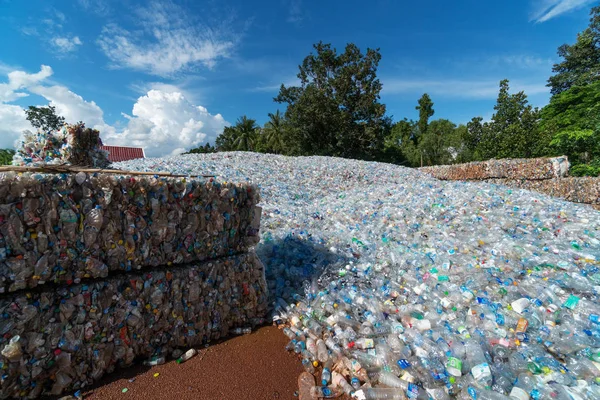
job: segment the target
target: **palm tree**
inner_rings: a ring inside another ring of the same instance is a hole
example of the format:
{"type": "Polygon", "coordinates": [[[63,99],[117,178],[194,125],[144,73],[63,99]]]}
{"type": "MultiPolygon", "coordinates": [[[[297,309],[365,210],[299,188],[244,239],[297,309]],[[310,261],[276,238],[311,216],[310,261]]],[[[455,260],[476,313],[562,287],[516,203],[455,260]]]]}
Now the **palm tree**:
{"type": "Polygon", "coordinates": [[[282,153],[284,149],[283,139],[284,131],[285,127],[284,126],[285,122],[279,110],[275,114],[271,113],[268,114],[270,120],[265,125],[266,140],[268,145],[272,148],[275,153],[282,153]]]}
{"type": "Polygon", "coordinates": [[[238,119],[234,128],[237,137],[233,143],[235,148],[239,151],[253,151],[254,141],[256,137],[258,127],[255,120],[251,119],[244,115],[238,119]]]}

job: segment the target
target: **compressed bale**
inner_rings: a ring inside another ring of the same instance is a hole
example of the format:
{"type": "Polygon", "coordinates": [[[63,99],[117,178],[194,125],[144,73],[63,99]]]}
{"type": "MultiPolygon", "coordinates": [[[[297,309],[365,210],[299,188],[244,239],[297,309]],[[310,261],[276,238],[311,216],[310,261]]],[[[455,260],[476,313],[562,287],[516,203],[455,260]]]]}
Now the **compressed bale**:
{"type": "Polygon", "coordinates": [[[30,288],[50,282],[73,284],[87,278],[107,277],[110,271],[127,271],[162,265],[186,263],[240,253],[258,242],[258,223],[255,219],[255,205],[260,200],[256,186],[214,180],[151,176],[135,176],[95,173],[56,174],[0,172],[0,293],[30,288]]]}
{"type": "Polygon", "coordinates": [[[483,180],[496,178],[499,179],[523,179],[536,180],[553,179],[567,176],[569,165],[567,157],[545,158],[488,160],[488,161],[451,165],[436,166],[419,168],[421,171],[431,175],[438,179],[447,180],[483,180]]]}
{"type": "Polygon", "coordinates": [[[91,166],[103,168],[110,164],[107,151],[101,149],[102,143],[99,130],[87,128],[82,124],[65,125],[58,130],[46,132],[39,130],[35,133],[28,131],[24,132],[24,139],[17,150],[13,159],[13,165],[44,165],[63,164],[85,166],[91,166]]]}
{"type": "Polygon", "coordinates": [[[225,336],[235,327],[250,327],[262,323],[267,308],[267,297],[264,267],[253,252],[208,262],[121,275],[107,279],[53,290],[48,289],[4,295],[0,302],[1,317],[0,322],[0,359],[2,374],[0,394],[2,398],[33,398],[43,394],[58,394],[88,386],[116,368],[131,364],[135,358],[168,357],[174,349],[194,347],[225,336]]]}
{"type": "Polygon", "coordinates": [[[523,189],[539,192],[547,195],[564,199],[571,202],[595,205],[600,205],[600,178],[590,177],[565,177],[565,178],[545,180],[524,180],[492,179],[487,182],[523,189]]]}

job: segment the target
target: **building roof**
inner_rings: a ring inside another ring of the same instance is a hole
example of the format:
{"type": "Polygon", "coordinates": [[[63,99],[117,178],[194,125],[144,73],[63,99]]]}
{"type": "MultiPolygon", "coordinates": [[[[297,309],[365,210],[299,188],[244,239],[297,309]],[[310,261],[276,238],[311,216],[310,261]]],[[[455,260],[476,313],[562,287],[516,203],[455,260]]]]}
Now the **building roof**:
{"type": "Polygon", "coordinates": [[[113,146],[101,146],[101,149],[105,150],[109,152],[109,156],[108,157],[110,162],[114,162],[125,161],[142,158],[145,158],[144,148],[135,147],[113,146]]]}

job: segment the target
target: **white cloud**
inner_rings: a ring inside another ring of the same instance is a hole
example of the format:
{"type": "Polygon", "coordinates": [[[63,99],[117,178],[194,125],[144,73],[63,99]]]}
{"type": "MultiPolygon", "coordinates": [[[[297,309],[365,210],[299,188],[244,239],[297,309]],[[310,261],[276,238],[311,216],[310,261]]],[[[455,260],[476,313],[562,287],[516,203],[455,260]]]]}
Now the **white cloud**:
{"type": "Polygon", "coordinates": [[[28,94],[21,92],[16,92],[16,90],[23,89],[42,81],[49,77],[53,74],[51,67],[42,64],[40,72],[33,74],[29,74],[23,71],[13,71],[8,73],[8,83],[0,83],[0,103],[6,102],[10,102],[22,97],[26,97],[28,94]]]}
{"type": "Polygon", "coordinates": [[[133,83],[128,86],[139,95],[143,95],[147,94],[150,90],[157,90],[168,93],[175,92],[181,93],[188,101],[193,102],[197,101],[197,94],[192,92],[186,88],[185,80],[179,80],[177,85],[171,83],[159,82],[153,82],[133,83]]]}
{"type": "Polygon", "coordinates": [[[83,9],[87,11],[90,11],[100,16],[107,16],[110,12],[110,8],[106,0],[78,0],[78,2],[83,9]]]}
{"type": "Polygon", "coordinates": [[[278,92],[283,83],[286,87],[295,86],[300,86],[301,84],[300,80],[296,77],[291,77],[277,83],[266,84],[257,86],[248,90],[254,92],[278,92]]]}
{"type": "Polygon", "coordinates": [[[223,130],[228,124],[220,114],[211,115],[205,107],[192,105],[180,92],[169,92],[158,90],[150,90],[145,96],[141,96],[135,104],[126,129],[119,133],[114,133],[106,136],[105,143],[112,144],[144,147],[146,155],[153,157],[171,154],[177,154],[208,141],[213,141],[223,130]]]}
{"type": "Polygon", "coordinates": [[[39,33],[35,27],[25,26],[26,27],[22,27],[20,30],[24,35],[31,36],[38,36],[39,34],[39,33]]]}
{"type": "Polygon", "coordinates": [[[88,126],[99,130],[104,133],[110,133],[115,129],[104,122],[102,109],[93,101],[86,101],[80,96],[63,86],[56,85],[52,86],[43,86],[39,85],[29,88],[29,91],[43,97],[50,102],[50,105],[54,106],[58,115],[65,117],[66,121],[70,123],[75,123],[79,121],[83,121],[88,126]]]}
{"type": "Polygon", "coordinates": [[[26,120],[26,116],[24,111],[21,107],[14,105],[0,103],[0,148],[11,148],[15,147],[20,139],[22,130],[34,130],[30,123],[26,120]]]}
{"type": "Polygon", "coordinates": [[[75,51],[77,47],[83,44],[78,35],[71,38],[67,37],[55,37],[51,39],[51,43],[55,48],[58,51],[62,53],[69,53],[75,51]]]}
{"type": "Polygon", "coordinates": [[[549,69],[553,64],[553,60],[549,58],[543,58],[535,55],[519,54],[511,54],[507,55],[488,56],[482,63],[488,67],[507,68],[505,67],[517,68],[527,70],[532,70],[549,69]]]}
{"type": "Polygon", "coordinates": [[[572,11],[582,8],[595,2],[595,0],[534,0],[534,10],[529,19],[538,23],[544,22],[563,14],[572,11]]]}
{"type": "MultiPolygon", "coordinates": [[[[24,110],[19,106],[7,103],[16,99],[14,90],[21,90],[41,96],[54,106],[58,115],[64,116],[67,122],[72,123],[83,121],[87,126],[100,130],[103,140],[106,144],[144,147],[147,156],[160,156],[179,153],[208,141],[214,141],[228,124],[220,114],[211,115],[205,107],[192,104],[175,86],[164,84],[162,90],[152,89],[138,99],[133,107],[132,115],[123,114],[128,120],[126,128],[118,132],[115,127],[105,122],[103,110],[93,101],[89,101],[61,85],[45,85],[52,74],[52,68],[43,65],[39,73],[31,74],[21,71],[11,71],[8,75],[8,82],[0,85],[0,95],[4,94],[6,98],[0,99],[0,147],[11,147],[19,140],[22,130],[33,129],[26,119],[24,110]]],[[[156,81],[153,86],[161,86],[156,81]]]]}
{"type": "Polygon", "coordinates": [[[303,20],[302,0],[288,0],[289,7],[288,8],[288,16],[287,21],[291,23],[298,24],[303,20]]]}
{"type": "MultiPolygon", "coordinates": [[[[383,87],[382,92],[387,94],[410,93],[423,93],[425,92],[439,96],[462,98],[488,98],[492,99],[497,97],[499,90],[499,80],[484,80],[478,81],[456,80],[430,80],[408,79],[382,79],[383,87]]],[[[511,92],[523,91],[528,95],[540,94],[550,92],[544,83],[537,84],[533,83],[524,83],[516,81],[510,81],[511,92]]]]}
{"type": "Polygon", "coordinates": [[[169,76],[180,71],[200,65],[212,68],[220,58],[228,57],[233,49],[235,40],[228,30],[209,27],[197,21],[193,21],[186,13],[174,4],[153,2],[146,8],[138,9],[138,21],[142,30],[133,32],[125,29],[115,24],[110,24],[104,27],[98,40],[98,44],[102,50],[113,63],[113,67],[126,67],[161,76],[169,76]]]}

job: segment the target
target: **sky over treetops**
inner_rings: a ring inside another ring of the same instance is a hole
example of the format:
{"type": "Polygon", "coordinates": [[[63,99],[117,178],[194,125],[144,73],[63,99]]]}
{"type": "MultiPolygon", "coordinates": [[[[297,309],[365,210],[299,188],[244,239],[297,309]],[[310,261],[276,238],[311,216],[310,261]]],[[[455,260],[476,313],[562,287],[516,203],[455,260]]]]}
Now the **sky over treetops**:
{"type": "Polygon", "coordinates": [[[23,129],[31,129],[23,110],[30,105],[53,105],[70,123],[81,121],[100,130],[105,144],[145,147],[147,157],[176,154],[214,139],[228,125],[244,114],[264,124],[268,113],[284,107],[273,102],[281,84],[297,84],[298,65],[312,50],[312,45],[321,40],[342,51],[346,43],[353,42],[363,50],[379,47],[382,57],[377,73],[383,85],[382,100],[394,120],[417,118],[416,102],[425,91],[434,99],[435,118],[447,118],[456,123],[466,123],[474,116],[491,117],[500,79],[509,78],[512,91],[524,90],[534,106],[544,106],[551,96],[546,85],[559,44],[575,42],[576,34],[587,26],[590,8],[599,2],[586,0],[519,0],[491,1],[471,0],[412,2],[390,0],[354,1],[277,0],[257,2],[237,0],[212,1],[48,0],[0,0],[0,148],[15,146],[23,129]]]}

